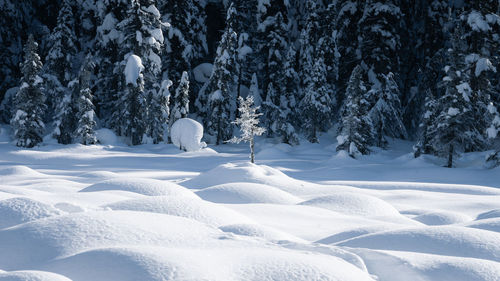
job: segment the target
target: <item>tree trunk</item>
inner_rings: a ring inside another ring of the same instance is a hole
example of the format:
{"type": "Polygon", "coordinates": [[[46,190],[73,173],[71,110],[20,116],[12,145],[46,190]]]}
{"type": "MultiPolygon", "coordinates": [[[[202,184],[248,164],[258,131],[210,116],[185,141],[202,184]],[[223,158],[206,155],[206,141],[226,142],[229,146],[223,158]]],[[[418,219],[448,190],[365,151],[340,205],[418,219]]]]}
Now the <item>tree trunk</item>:
{"type": "Polygon", "coordinates": [[[449,150],[448,161],[447,166],[448,168],[452,168],[453,164],[453,157],[454,149],[453,145],[450,145],[449,150]]]}
{"type": "Polygon", "coordinates": [[[254,158],[254,138],[252,137],[250,141],[250,157],[251,163],[255,163],[254,158]]]}

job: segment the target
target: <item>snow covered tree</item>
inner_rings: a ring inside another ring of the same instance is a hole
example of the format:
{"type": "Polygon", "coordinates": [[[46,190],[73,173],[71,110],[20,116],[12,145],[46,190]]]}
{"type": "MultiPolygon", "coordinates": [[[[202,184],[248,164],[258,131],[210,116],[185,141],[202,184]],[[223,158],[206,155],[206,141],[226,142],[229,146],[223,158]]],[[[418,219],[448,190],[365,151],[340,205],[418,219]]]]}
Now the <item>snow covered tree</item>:
{"type": "Polygon", "coordinates": [[[79,78],[79,95],[77,101],[77,108],[78,110],[76,114],[78,122],[75,132],[76,139],[83,145],[90,145],[98,143],[95,132],[96,124],[96,113],[95,115],[92,93],[90,87],[91,74],[94,67],[93,62],[87,57],[80,71],[79,78]]]}
{"type": "Polygon", "coordinates": [[[438,105],[437,100],[430,89],[427,89],[426,94],[424,108],[424,112],[419,125],[419,128],[417,144],[414,147],[414,154],[415,158],[419,157],[423,154],[433,154],[434,152],[432,146],[430,142],[436,132],[436,128],[437,124],[434,123],[438,113],[438,105]]]}
{"type": "Polygon", "coordinates": [[[170,92],[170,88],[173,83],[169,80],[163,80],[159,91],[157,95],[154,100],[152,106],[156,116],[155,125],[151,127],[152,135],[159,136],[163,137],[160,139],[153,140],[154,143],[158,143],[161,141],[166,141],[168,140],[170,111],[170,99],[171,95],[170,92]]]}
{"type": "Polygon", "coordinates": [[[452,45],[449,51],[449,59],[448,64],[445,68],[446,75],[441,86],[444,90],[444,94],[438,101],[440,108],[439,113],[434,121],[437,125],[435,133],[431,143],[436,154],[448,158],[446,167],[453,168],[453,158],[463,152],[467,152],[480,150],[485,147],[485,140],[482,133],[476,123],[475,116],[475,105],[471,103],[473,96],[473,92],[469,84],[470,78],[467,68],[464,51],[467,48],[462,40],[464,30],[457,23],[452,39],[452,45]]]}
{"type": "Polygon", "coordinates": [[[303,120],[303,129],[306,134],[309,141],[313,143],[318,143],[318,138],[317,133],[320,131],[324,131],[331,123],[333,101],[331,97],[332,90],[328,87],[328,83],[326,81],[326,70],[323,59],[320,57],[316,59],[311,75],[311,81],[310,81],[304,96],[300,104],[301,111],[303,112],[302,116],[303,120]]]}
{"type": "Polygon", "coordinates": [[[62,4],[57,20],[57,25],[51,35],[49,41],[51,45],[47,56],[43,74],[47,98],[47,103],[53,115],[53,122],[54,128],[53,137],[57,139],[60,144],[68,144],[72,142],[72,137],[75,127],[75,113],[76,109],[73,100],[74,91],[78,91],[76,88],[75,79],[74,66],[77,60],[78,46],[77,48],[78,41],[74,32],[75,24],[75,17],[72,11],[72,1],[65,0],[62,4]]]}
{"type": "Polygon", "coordinates": [[[13,126],[15,137],[17,141],[16,146],[31,148],[42,142],[45,126],[43,122],[43,114],[46,108],[45,103],[45,97],[42,86],[43,81],[39,74],[43,65],[37,52],[38,44],[34,41],[34,37],[30,34],[24,49],[25,55],[24,61],[21,67],[23,75],[20,88],[15,97],[14,102],[14,114],[11,120],[11,125],[13,126]]]}
{"type": "Polygon", "coordinates": [[[253,106],[253,98],[254,97],[250,96],[245,99],[239,96],[239,103],[240,105],[238,109],[241,112],[240,117],[236,119],[233,123],[240,127],[242,133],[240,137],[234,137],[228,142],[236,143],[245,142],[249,142],[250,146],[250,158],[251,163],[255,163],[254,150],[254,137],[262,135],[265,131],[265,129],[258,126],[259,122],[259,116],[263,114],[255,112],[260,108],[253,106]]]}
{"type": "Polygon", "coordinates": [[[182,118],[186,118],[189,112],[189,78],[188,73],[184,71],[182,74],[181,80],[175,92],[175,95],[172,102],[173,106],[172,110],[170,114],[169,123],[170,128],[177,120],[182,118]]]}
{"type": "Polygon", "coordinates": [[[187,71],[189,75],[192,69],[208,52],[206,37],[206,17],[204,9],[204,1],[190,0],[158,0],[158,8],[162,16],[162,21],[170,24],[164,28],[166,37],[165,44],[165,50],[162,54],[163,68],[164,75],[163,79],[167,78],[173,81],[177,84],[181,79],[182,72],[187,71]]]}
{"type": "Polygon", "coordinates": [[[253,98],[255,106],[260,107],[262,103],[262,98],[261,96],[257,78],[257,75],[254,73],[253,72],[248,96],[254,97],[253,98]]]}
{"type": "Polygon", "coordinates": [[[344,150],[348,152],[351,157],[355,158],[362,154],[370,154],[369,146],[373,138],[373,127],[372,122],[368,114],[369,104],[365,97],[367,90],[363,78],[363,71],[361,67],[357,65],[354,69],[348,83],[346,91],[346,98],[341,113],[341,123],[339,129],[339,134],[337,138],[338,144],[337,151],[344,150]]]}
{"type": "Polygon", "coordinates": [[[382,75],[383,80],[381,88],[374,91],[377,99],[374,106],[370,110],[369,114],[374,126],[375,144],[380,147],[385,147],[387,143],[385,136],[396,138],[406,138],[407,136],[406,130],[403,123],[401,113],[401,104],[399,98],[400,94],[399,89],[393,77],[392,72],[387,75],[382,75]]]}
{"type": "Polygon", "coordinates": [[[336,44],[338,48],[339,56],[336,57],[339,70],[338,75],[338,81],[337,86],[340,92],[344,92],[346,85],[353,70],[359,62],[361,58],[358,52],[358,23],[363,14],[363,1],[355,0],[346,0],[344,1],[336,1],[333,3],[336,16],[335,26],[336,34],[336,44]]]}
{"type": "Polygon", "coordinates": [[[500,115],[498,111],[494,105],[490,104],[488,107],[489,112],[492,117],[491,125],[487,130],[487,135],[490,140],[493,144],[495,151],[487,155],[485,160],[486,162],[486,167],[491,168],[495,167],[500,166],[500,115]]]}
{"type": "MultiPolygon", "coordinates": [[[[231,123],[234,119],[236,108],[236,95],[237,75],[235,69],[235,59],[237,42],[236,41],[237,36],[231,25],[227,25],[217,49],[217,55],[215,59],[213,72],[209,80],[200,92],[199,99],[208,93],[205,111],[205,121],[208,133],[216,137],[216,145],[220,144],[232,136],[232,125],[231,123]]],[[[236,13],[229,8],[227,21],[231,23],[230,17],[236,13]]],[[[203,105],[203,102],[198,103],[203,105]]]]}
{"type": "Polygon", "coordinates": [[[364,4],[364,8],[363,15],[359,22],[359,27],[358,46],[362,59],[367,66],[371,84],[379,84],[383,74],[391,72],[398,74],[400,65],[399,52],[401,47],[400,36],[402,13],[398,5],[396,5],[397,1],[391,0],[367,0],[364,4]]]}
{"type": "Polygon", "coordinates": [[[279,13],[274,17],[268,19],[273,22],[268,26],[269,32],[267,38],[266,49],[268,52],[266,63],[266,67],[268,75],[267,84],[266,98],[262,105],[264,114],[264,122],[269,136],[275,136],[277,133],[276,122],[280,113],[280,109],[279,106],[285,82],[282,70],[284,67],[285,54],[287,47],[287,42],[285,37],[286,29],[287,28],[282,15],[279,13]]]}
{"type": "Polygon", "coordinates": [[[300,88],[301,90],[299,98],[302,98],[310,84],[312,78],[315,61],[314,61],[317,50],[316,49],[316,45],[320,31],[320,21],[318,13],[318,5],[315,0],[308,0],[306,3],[306,20],[301,31],[299,42],[300,42],[299,63],[298,70],[302,78],[300,82],[300,88]]]}

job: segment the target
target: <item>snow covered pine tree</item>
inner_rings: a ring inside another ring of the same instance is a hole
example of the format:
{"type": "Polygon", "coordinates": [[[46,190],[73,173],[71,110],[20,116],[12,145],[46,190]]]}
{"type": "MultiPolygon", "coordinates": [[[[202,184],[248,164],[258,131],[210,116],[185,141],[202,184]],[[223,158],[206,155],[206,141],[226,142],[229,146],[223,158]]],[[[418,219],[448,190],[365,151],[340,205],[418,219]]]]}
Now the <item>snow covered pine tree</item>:
{"type": "Polygon", "coordinates": [[[17,140],[16,146],[31,148],[42,142],[45,126],[43,122],[43,115],[46,108],[45,103],[45,97],[42,86],[43,82],[42,78],[38,75],[43,66],[37,51],[38,45],[34,40],[34,36],[30,34],[24,49],[25,53],[25,58],[22,67],[23,76],[21,80],[21,85],[14,99],[14,115],[11,120],[11,125],[13,126],[15,137],[17,140]]]}

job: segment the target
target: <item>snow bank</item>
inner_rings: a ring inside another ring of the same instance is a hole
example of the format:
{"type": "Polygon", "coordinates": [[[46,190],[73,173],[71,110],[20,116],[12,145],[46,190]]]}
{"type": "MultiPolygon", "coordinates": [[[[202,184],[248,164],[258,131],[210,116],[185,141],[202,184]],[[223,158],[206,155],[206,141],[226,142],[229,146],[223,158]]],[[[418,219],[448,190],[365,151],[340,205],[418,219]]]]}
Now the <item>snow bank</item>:
{"type": "Polygon", "coordinates": [[[301,203],[299,204],[325,208],[333,211],[351,215],[357,215],[370,217],[385,216],[400,216],[400,213],[390,204],[380,199],[368,195],[353,193],[340,192],[332,195],[318,197],[301,203]]]}
{"type": "Polygon", "coordinates": [[[169,245],[198,246],[204,244],[204,241],[220,237],[221,233],[219,230],[193,220],[175,216],[142,212],[120,211],[101,211],[77,213],[41,219],[14,227],[0,230],[0,268],[8,270],[16,270],[22,268],[27,268],[44,263],[55,258],[72,255],[87,250],[105,247],[138,246],[160,246],[169,245]]]}
{"type": "Polygon", "coordinates": [[[478,221],[472,222],[468,224],[464,225],[472,228],[482,229],[491,231],[498,232],[500,233],[500,218],[491,218],[489,219],[485,219],[478,221]]]}
{"type": "Polygon", "coordinates": [[[246,162],[234,163],[228,163],[220,165],[189,180],[182,183],[185,186],[191,188],[201,188],[229,183],[242,182],[263,184],[272,186],[294,195],[299,194],[309,193],[313,191],[317,191],[324,190],[324,186],[318,185],[297,180],[289,177],[282,172],[278,170],[265,165],[257,165],[244,161],[246,162]]]}
{"type": "Polygon", "coordinates": [[[197,197],[194,193],[187,189],[177,184],[171,182],[149,179],[141,179],[137,178],[133,179],[116,178],[103,181],[89,186],[79,191],[82,192],[96,192],[110,190],[118,190],[132,192],[149,196],[180,196],[197,197]]]}
{"type": "Polygon", "coordinates": [[[500,261],[500,234],[494,232],[463,227],[449,226],[433,226],[435,227],[415,228],[389,231],[362,236],[338,243],[337,245],[342,246],[373,249],[402,251],[433,254],[442,255],[477,258],[495,261],[500,261]]]}
{"type": "Polygon", "coordinates": [[[30,168],[25,166],[12,166],[10,167],[0,169],[0,176],[5,177],[27,178],[31,178],[35,177],[39,178],[40,177],[45,177],[47,176],[30,168]]]}
{"type": "Polygon", "coordinates": [[[454,212],[444,211],[437,211],[433,212],[430,212],[413,217],[414,220],[418,221],[427,225],[448,225],[462,223],[467,222],[472,220],[472,218],[466,215],[454,212]]]}
{"type": "Polygon", "coordinates": [[[500,209],[495,209],[493,210],[492,210],[479,214],[476,219],[479,220],[493,218],[499,218],[500,216],[500,209]]]}
{"type": "Polygon", "coordinates": [[[378,276],[379,280],[416,281],[441,280],[466,281],[492,281],[497,280],[500,273],[500,263],[484,260],[472,258],[457,257],[394,251],[375,251],[363,249],[354,249],[354,252],[360,256],[365,262],[371,273],[378,276]]]}
{"type": "Polygon", "coordinates": [[[16,197],[0,201],[0,229],[43,218],[62,214],[60,211],[49,205],[27,198],[20,197],[16,197]]]}
{"type": "Polygon", "coordinates": [[[0,281],[72,281],[69,279],[61,275],[53,273],[40,271],[23,271],[3,272],[0,271],[0,281]]]}
{"type": "Polygon", "coordinates": [[[302,200],[288,193],[274,187],[267,185],[251,183],[228,183],[207,188],[196,192],[196,194],[205,200],[217,203],[237,204],[258,203],[285,204],[296,204],[302,200]]]}
{"type": "Polygon", "coordinates": [[[183,150],[188,151],[196,151],[206,147],[205,143],[201,141],[203,134],[203,126],[198,122],[192,119],[187,118],[183,118],[176,121],[172,126],[170,130],[170,134],[172,143],[176,146],[183,150]]]}
{"type": "Polygon", "coordinates": [[[176,197],[153,197],[141,199],[137,199],[122,201],[106,205],[105,207],[111,208],[113,210],[125,210],[147,212],[166,214],[170,215],[183,217],[187,218],[218,227],[223,225],[241,223],[251,223],[252,220],[232,210],[219,205],[204,201],[199,198],[182,196],[176,197]]]}
{"type": "Polygon", "coordinates": [[[374,226],[359,227],[341,232],[324,238],[317,241],[315,243],[327,244],[331,244],[336,243],[364,235],[391,230],[393,229],[386,225],[372,225],[374,226]]]}

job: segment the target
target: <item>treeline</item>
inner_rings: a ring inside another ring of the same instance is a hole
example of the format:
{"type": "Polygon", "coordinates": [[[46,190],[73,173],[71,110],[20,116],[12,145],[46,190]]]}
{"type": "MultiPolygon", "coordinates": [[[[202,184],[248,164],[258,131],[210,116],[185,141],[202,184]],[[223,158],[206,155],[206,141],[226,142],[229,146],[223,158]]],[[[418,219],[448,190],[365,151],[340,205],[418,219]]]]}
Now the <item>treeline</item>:
{"type": "Polygon", "coordinates": [[[309,142],[317,142],[319,134],[335,127],[338,131],[338,150],[345,150],[353,157],[369,153],[371,146],[387,147],[389,137],[415,140],[415,155],[430,154],[447,157],[449,166],[453,166],[453,157],[464,152],[488,150],[498,144],[500,89],[498,74],[500,31],[499,4],[497,0],[469,1],[427,0],[353,0],[225,1],[220,3],[191,0],[135,0],[19,1],[3,0],[0,7],[5,27],[0,27],[0,50],[5,53],[0,71],[3,76],[0,89],[6,94],[1,107],[3,120],[14,125],[19,146],[35,146],[48,129],[62,143],[80,142],[88,145],[96,141],[93,132],[97,127],[107,127],[128,138],[132,145],[148,142],[159,143],[167,140],[168,127],[177,119],[190,114],[204,123],[208,141],[218,144],[233,138],[238,96],[252,95],[263,114],[261,119],[267,134],[293,146],[304,136],[309,142]],[[195,68],[204,61],[214,64],[209,78],[201,80],[195,68]],[[34,40],[27,40],[26,30],[35,34],[40,44],[44,65],[37,54],[34,40]],[[58,10],[57,23],[37,21],[37,14],[54,14],[58,10]],[[23,65],[20,69],[14,64],[20,57],[20,42],[26,42],[23,65]],[[224,23],[222,33],[214,32],[218,19],[224,23]],[[211,47],[216,40],[217,48],[211,52],[211,47]]]}

